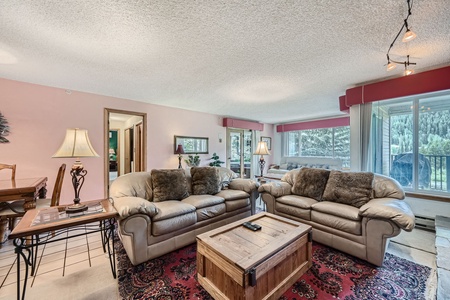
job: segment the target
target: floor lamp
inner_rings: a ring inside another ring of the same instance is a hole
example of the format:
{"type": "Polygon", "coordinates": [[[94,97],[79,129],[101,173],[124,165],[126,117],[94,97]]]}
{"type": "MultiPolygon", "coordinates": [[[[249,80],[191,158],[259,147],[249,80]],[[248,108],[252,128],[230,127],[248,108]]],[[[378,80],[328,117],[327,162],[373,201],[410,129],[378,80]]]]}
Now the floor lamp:
{"type": "Polygon", "coordinates": [[[65,138],[62,144],[56,153],[51,157],[58,158],[77,158],[70,172],[75,193],[74,204],[66,208],[66,213],[72,213],[79,212],[89,209],[86,205],[80,203],[79,193],[84,181],[87,172],[84,168],[80,160],[80,157],[98,157],[98,155],[93,148],[89,140],[87,130],[76,128],[72,129],[67,129],[65,138]]]}
{"type": "Polygon", "coordinates": [[[257,155],[261,155],[260,159],[259,161],[261,174],[260,177],[263,177],[264,165],[265,167],[264,155],[270,155],[270,153],[268,149],[267,144],[265,141],[260,141],[258,143],[256,151],[252,154],[257,155]]]}

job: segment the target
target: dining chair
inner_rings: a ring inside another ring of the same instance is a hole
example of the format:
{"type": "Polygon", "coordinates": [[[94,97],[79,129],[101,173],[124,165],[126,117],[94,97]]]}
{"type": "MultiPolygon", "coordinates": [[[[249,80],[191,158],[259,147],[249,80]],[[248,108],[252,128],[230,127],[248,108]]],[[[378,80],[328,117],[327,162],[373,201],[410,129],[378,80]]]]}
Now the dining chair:
{"type": "MultiPolygon", "coordinates": [[[[55,184],[52,195],[51,199],[36,199],[36,208],[42,208],[59,205],[59,203],[64,175],[66,167],[66,164],[62,164],[59,169],[57,175],[55,184]]],[[[9,222],[10,230],[12,231],[15,225],[15,222],[18,217],[22,217],[25,213],[23,208],[24,200],[19,200],[17,201],[9,202],[7,206],[0,210],[0,218],[8,218],[9,222]]]]}
{"type": "Polygon", "coordinates": [[[15,180],[16,166],[15,164],[11,165],[7,164],[4,164],[0,163],[0,170],[7,169],[11,169],[12,173],[11,174],[11,180],[15,180]]]}

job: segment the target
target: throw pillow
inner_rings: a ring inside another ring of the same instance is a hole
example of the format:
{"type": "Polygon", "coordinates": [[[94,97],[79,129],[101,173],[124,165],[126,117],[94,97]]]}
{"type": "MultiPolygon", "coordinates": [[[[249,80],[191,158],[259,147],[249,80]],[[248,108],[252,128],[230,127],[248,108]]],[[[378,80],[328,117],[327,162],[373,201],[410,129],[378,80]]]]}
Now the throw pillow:
{"type": "Polygon", "coordinates": [[[328,179],[330,172],[329,170],[309,168],[303,167],[295,178],[294,184],[292,188],[292,193],[298,195],[312,198],[318,201],[322,201],[322,195],[325,189],[328,179]]]}
{"type": "Polygon", "coordinates": [[[194,195],[198,195],[209,194],[213,195],[218,193],[221,189],[221,183],[219,174],[219,170],[215,167],[191,167],[192,186],[192,190],[194,195]]]}
{"type": "Polygon", "coordinates": [[[181,200],[189,196],[187,188],[186,178],[185,173],[183,169],[155,169],[151,171],[151,177],[153,189],[153,202],[159,202],[167,200],[181,200]]]}
{"type": "Polygon", "coordinates": [[[335,170],[331,170],[329,178],[322,198],[325,201],[331,201],[351,205],[358,208],[367,203],[370,199],[372,192],[372,185],[374,174],[370,172],[344,172],[335,170]]]}

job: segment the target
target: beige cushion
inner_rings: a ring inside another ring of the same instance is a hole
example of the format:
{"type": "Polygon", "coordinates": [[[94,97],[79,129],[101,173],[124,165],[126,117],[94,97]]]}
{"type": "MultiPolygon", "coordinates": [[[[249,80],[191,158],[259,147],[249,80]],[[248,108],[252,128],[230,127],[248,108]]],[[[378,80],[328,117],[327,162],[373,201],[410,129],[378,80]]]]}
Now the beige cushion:
{"type": "Polygon", "coordinates": [[[271,182],[263,184],[257,190],[261,193],[266,192],[270,194],[275,197],[278,197],[291,194],[291,186],[289,183],[281,181],[282,182],[271,182]]]}
{"type": "Polygon", "coordinates": [[[322,197],[323,201],[331,201],[351,205],[359,208],[360,207],[369,201],[372,193],[372,184],[374,175],[370,172],[344,172],[335,170],[331,170],[329,178],[325,190],[322,197]]]}
{"type": "Polygon", "coordinates": [[[280,213],[299,218],[306,220],[311,220],[310,216],[311,212],[311,210],[284,204],[285,203],[277,202],[275,204],[275,210],[280,213]]]}
{"type": "Polygon", "coordinates": [[[157,221],[167,219],[186,214],[193,212],[195,212],[196,208],[192,205],[180,201],[172,200],[167,200],[169,201],[159,202],[155,202],[153,203],[158,210],[158,214],[153,217],[152,219],[153,221],[157,221]]]}
{"type": "Polygon", "coordinates": [[[202,195],[207,194],[212,195],[218,193],[221,189],[221,184],[219,174],[219,170],[215,167],[192,167],[190,171],[192,179],[192,191],[194,195],[202,195]]]}
{"type": "Polygon", "coordinates": [[[401,228],[407,231],[411,231],[414,227],[415,223],[415,217],[410,207],[406,202],[388,198],[379,198],[371,200],[360,208],[360,215],[365,217],[377,219],[388,219],[397,224],[401,228]]]}
{"type": "Polygon", "coordinates": [[[213,218],[226,212],[226,205],[223,203],[215,205],[201,208],[198,208],[196,211],[197,218],[197,222],[213,218]]]}
{"type": "Polygon", "coordinates": [[[119,176],[113,181],[110,187],[109,193],[111,197],[115,198],[126,197],[138,197],[152,201],[152,193],[151,174],[148,172],[134,172],[119,176]]]}
{"type": "Polygon", "coordinates": [[[301,168],[296,177],[294,184],[292,188],[292,193],[298,195],[312,198],[319,201],[322,199],[322,195],[325,189],[328,179],[330,172],[331,171],[323,169],[315,168],[301,168]]]}
{"type": "Polygon", "coordinates": [[[317,211],[324,213],[341,217],[347,219],[356,221],[360,221],[361,220],[361,216],[359,214],[359,209],[355,207],[349,205],[331,202],[327,201],[323,201],[312,205],[312,210],[317,211]]]}
{"type": "Polygon", "coordinates": [[[405,198],[405,194],[402,188],[398,182],[394,179],[380,174],[374,174],[373,187],[373,198],[385,198],[383,197],[400,199],[401,200],[405,198]]]}
{"type": "Polygon", "coordinates": [[[184,170],[180,169],[161,169],[159,170],[155,169],[151,171],[151,177],[153,188],[153,201],[158,202],[168,200],[181,200],[188,197],[187,184],[185,175],[184,170]]]}
{"type": "Polygon", "coordinates": [[[318,201],[311,198],[302,196],[294,195],[286,195],[275,199],[277,203],[281,203],[292,206],[297,207],[304,209],[310,209],[312,205],[318,203],[318,201]]]}
{"type": "Polygon", "coordinates": [[[251,196],[246,192],[239,190],[232,190],[228,189],[226,190],[221,190],[219,193],[215,194],[215,196],[220,197],[226,200],[232,200],[248,198],[251,196]]]}
{"type": "Polygon", "coordinates": [[[330,227],[334,229],[343,231],[352,234],[357,235],[361,235],[362,231],[361,222],[339,217],[313,210],[311,212],[311,221],[330,227]]]}
{"type": "Polygon", "coordinates": [[[216,167],[219,171],[219,176],[222,188],[222,189],[226,189],[231,181],[236,178],[238,178],[238,175],[230,169],[222,167],[216,167]]]}
{"type": "Polygon", "coordinates": [[[167,219],[157,221],[152,223],[152,235],[157,236],[169,233],[185,228],[194,224],[197,222],[197,215],[195,211],[193,212],[177,216],[167,219]]]}
{"type": "Polygon", "coordinates": [[[142,213],[140,214],[145,214],[151,217],[155,216],[158,212],[158,210],[153,203],[144,199],[136,197],[122,197],[114,199],[113,204],[118,213],[121,218],[125,218],[132,215],[142,213]]]}
{"type": "Polygon", "coordinates": [[[292,186],[294,185],[295,181],[295,177],[297,176],[301,169],[295,169],[293,170],[292,170],[283,175],[283,177],[281,179],[282,182],[286,182],[292,186]]]}
{"type": "Polygon", "coordinates": [[[245,198],[247,199],[229,200],[225,202],[226,207],[226,211],[229,212],[233,211],[246,207],[250,205],[250,201],[249,198],[245,198]]]}
{"type": "Polygon", "coordinates": [[[244,179],[238,178],[233,180],[232,180],[229,185],[230,190],[231,189],[244,191],[250,194],[251,193],[257,189],[257,183],[254,181],[250,179],[244,179]]]}
{"type": "Polygon", "coordinates": [[[199,208],[207,207],[212,206],[218,204],[224,203],[224,199],[220,197],[209,195],[190,195],[190,196],[182,200],[183,203],[186,203],[191,205],[198,209],[199,208]]]}

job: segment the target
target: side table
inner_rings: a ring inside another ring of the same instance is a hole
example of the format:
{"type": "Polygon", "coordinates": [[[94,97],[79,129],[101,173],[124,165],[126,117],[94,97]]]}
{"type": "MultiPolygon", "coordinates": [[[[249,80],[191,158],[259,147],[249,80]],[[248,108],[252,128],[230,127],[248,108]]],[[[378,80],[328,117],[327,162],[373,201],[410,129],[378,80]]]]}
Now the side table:
{"type": "Polygon", "coordinates": [[[85,202],[82,203],[88,205],[88,210],[78,213],[72,213],[68,214],[64,211],[68,205],[37,209],[28,210],[8,238],[14,239],[15,251],[17,255],[17,299],[25,299],[25,295],[29,270],[31,266],[31,275],[34,276],[39,246],[84,235],[100,232],[102,237],[102,244],[104,253],[107,250],[113,277],[116,278],[116,271],[114,241],[114,236],[117,212],[109,201],[105,199],[85,202]],[[23,288],[21,292],[20,269],[21,257],[25,263],[23,288]],[[49,233],[43,237],[39,235],[44,233],[49,233]],[[109,242],[112,241],[112,247],[109,242]],[[70,235],[66,234],[70,231],[70,235]]]}

